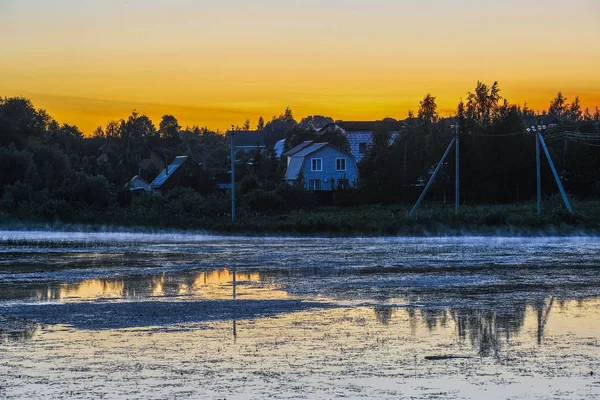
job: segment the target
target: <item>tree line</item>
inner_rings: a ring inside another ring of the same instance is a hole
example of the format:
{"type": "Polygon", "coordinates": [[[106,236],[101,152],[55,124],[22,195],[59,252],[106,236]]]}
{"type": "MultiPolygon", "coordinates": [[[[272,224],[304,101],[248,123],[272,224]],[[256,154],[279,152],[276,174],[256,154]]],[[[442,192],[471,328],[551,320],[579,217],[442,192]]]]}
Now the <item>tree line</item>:
{"type": "MultiPolygon", "coordinates": [[[[45,110],[37,109],[27,98],[0,98],[0,221],[12,218],[43,221],[98,222],[151,225],[188,225],[226,216],[230,209],[229,192],[217,189],[218,179],[226,179],[229,171],[229,146],[224,133],[197,126],[182,128],[174,115],[164,115],[157,127],[150,118],[134,111],[126,118],[108,123],[86,138],[76,126],[57,122],[45,110]],[[140,161],[155,148],[169,161],[179,154],[189,156],[181,171],[184,184],[160,196],[149,194],[134,196],[126,186],[134,174],[150,181],[160,172],[156,165],[140,168],[140,161]]],[[[303,190],[301,183],[290,185],[282,181],[286,163],[274,156],[275,139],[285,137],[285,150],[305,140],[328,141],[344,150],[350,150],[346,136],[335,130],[316,131],[334,119],[313,115],[297,122],[290,107],[267,122],[261,117],[256,127],[265,132],[267,149],[236,153],[240,213],[251,216],[285,212],[299,208],[310,209],[320,205],[348,206],[381,203],[388,204],[414,202],[459,126],[461,137],[461,201],[469,203],[504,203],[530,200],[535,194],[535,138],[526,132],[529,121],[536,123],[538,116],[526,105],[514,104],[503,98],[498,84],[480,83],[457,105],[455,118],[440,118],[434,95],[427,94],[419,104],[416,113],[411,110],[402,130],[392,130],[388,120],[381,120],[373,133],[373,143],[359,165],[360,177],[357,189],[329,194],[317,194],[303,190]]],[[[592,135],[600,133],[600,110],[582,109],[578,97],[570,102],[559,92],[541,117],[552,123],[546,134],[551,153],[568,192],[577,197],[597,197],[600,193],[600,142],[592,135]],[[578,136],[565,136],[563,132],[578,132],[578,136]]],[[[431,199],[441,201],[453,197],[454,161],[452,152],[431,190],[431,199]]],[[[546,196],[556,192],[548,166],[543,166],[543,185],[546,196]]],[[[234,130],[250,130],[250,120],[240,127],[232,126],[234,130]]]]}

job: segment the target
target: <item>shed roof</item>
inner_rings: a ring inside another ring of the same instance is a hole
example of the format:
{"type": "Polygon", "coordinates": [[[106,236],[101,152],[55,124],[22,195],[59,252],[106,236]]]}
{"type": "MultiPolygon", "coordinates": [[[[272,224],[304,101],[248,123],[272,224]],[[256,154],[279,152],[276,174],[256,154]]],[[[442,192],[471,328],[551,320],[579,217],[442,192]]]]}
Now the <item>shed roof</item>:
{"type": "Polygon", "coordinates": [[[168,166],[168,167],[163,170],[154,180],[150,185],[151,188],[158,188],[164,184],[183,163],[187,158],[187,156],[177,156],[168,166]]]}

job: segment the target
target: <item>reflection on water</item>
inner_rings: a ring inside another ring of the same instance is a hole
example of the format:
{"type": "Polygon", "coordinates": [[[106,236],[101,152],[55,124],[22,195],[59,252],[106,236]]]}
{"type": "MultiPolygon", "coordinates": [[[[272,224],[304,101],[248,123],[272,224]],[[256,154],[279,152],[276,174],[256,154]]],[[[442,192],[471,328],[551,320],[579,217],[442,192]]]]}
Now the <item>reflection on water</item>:
{"type": "Polygon", "coordinates": [[[78,283],[54,285],[49,285],[45,291],[38,290],[35,297],[39,300],[54,300],[85,299],[108,298],[135,297],[135,288],[125,288],[125,282],[121,279],[117,280],[95,279],[82,281],[78,283]]]}
{"type": "MultiPolygon", "coordinates": [[[[50,283],[41,288],[37,285],[32,285],[30,290],[23,286],[17,287],[12,299],[21,298],[34,298],[39,301],[74,301],[104,299],[117,299],[168,296],[172,297],[189,296],[205,299],[222,299],[231,298],[233,289],[237,296],[244,298],[264,298],[272,299],[289,297],[287,293],[279,289],[269,278],[258,272],[237,272],[226,269],[219,269],[205,272],[164,273],[157,275],[138,276],[114,279],[90,279],[75,283],[50,283]]],[[[3,294],[8,297],[8,293],[3,294]]],[[[10,292],[11,288],[6,289],[10,292]]]]}
{"type": "Polygon", "coordinates": [[[12,341],[26,341],[32,339],[39,330],[40,326],[37,322],[19,318],[9,318],[0,316],[0,343],[12,341]]]}
{"type": "Polygon", "coordinates": [[[274,393],[287,398],[482,398],[558,398],[565,399],[598,398],[600,391],[596,374],[600,367],[599,325],[600,319],[600,302],[593,300],[560,302],[547,297],[543,303],[552,310],[547,319],[542,346],[537,346],[538,308],[531,302],[519,309],[517,321],[512,321],[501,306],[481,307],[402,308],[364,306],[291,312],[273,318],[186,324],[164,328],[119,329],[98,331],[52,326],[26,343],[12,343],[3,347],[0,368],[0,385],[16,398],[64,398],[74,391],[88,394],[90,398],[147,398],[149,393],[158,398],[189,398],[265,398],[274,393]],[[496,357],[482,357],[481,347],[497,352],[496,357]],[[426,359],[437,356],[455,356],[463,358],[433,361],[426,359]],[[39,381],[50,381],[49,385],[39,385],[39,381]],[[464,336],[457,341],[459,328],[464,336]]]}
{"type": "MultiPolygon", "coordinates": [[[[385,295],[389,291],[397,291],[393,284],[401,274],[384,274],[387,286],[379,286],[378,280],[365,279],[364,288],[377,289],[377,302],[372,306],[376,323],[382,326],[392,326],[397,319],[403,320],[413,337],[433,334],[437,331],[451,329],[460,343],[467,344],[481,357],[499,357],[504,344],[521,335],[527,316],[535,323],[535,337],[537,345],[543,345],[546,326],[554,308],[564,305],[569,299],[557,300],[551,292],[544,296],[529,294],[497,299],[492,295],[469,300],[463,299],[447,306],[439,305],[455,290],[450,287],[439,290],[423,290],[419,287],[410,289],[404,288],[406,298],[393,298],[393,304],[387,304],[393,296],[385,295]]],[[[83,301],[128,299],[145,300],[154,298],[208,300],[226,300],[240,298],[246,300],[265,300],[297,298],[302,289],[312,285],[316,293],[311,293],[310,298],[319,297],[335,304],[337,298],[346,299],[349,292],[355,295],[364,289],[350,279],[351,284],[342,291],[338,285],[335,292],[326,292],[332,285],[321,283],[332,279],[339,284],[344,281],[344,274],[337,273],[332,277],[313,272],[311,276],[302,271],[299,282],[293,276],[253,271],[233,271],[225,268],[206,271],[184,271],[108,279],[89,279],[74,283],[46,283],[41,289],[39,284],[17,286],[17,293],[11,298],[34,299],[41,301],[78,302],[83,301]],[[290,288],[294,295],[287,293],[290,288]]],[[[30,339],[38,329],[36,325],[19,332],[21,340],[30,339]]],[[[235,340],[238,334],[237,321],[238,317],[232,320],[232,334],[235,340]]],[[[10,337],[17,338],[16,334],[11,333],[10,337]]],[[[347,305],[337,304],[343,308],[347,305]]]]}
{"type": "Polygon", "coordinates": [[[542,346],[546,324],[555,305],[555,298],[551,296],[547,298],[521,302],[513,301],[509,303],[480,305],[437,307],[418,307],[411,306],[399,308],[383,304],[374,306],[374,310],[378,323],[389,327],[394,318],[406,319],[412,336],[417,336],[417,330],[420,325],[431,333],[453,327],[457,337],[461,343],[469,343],[480,357],[498,357],[504,343],[508,342],[517,337],[521,334],[527,317],[534,321],[536,343],[542,346]]]}

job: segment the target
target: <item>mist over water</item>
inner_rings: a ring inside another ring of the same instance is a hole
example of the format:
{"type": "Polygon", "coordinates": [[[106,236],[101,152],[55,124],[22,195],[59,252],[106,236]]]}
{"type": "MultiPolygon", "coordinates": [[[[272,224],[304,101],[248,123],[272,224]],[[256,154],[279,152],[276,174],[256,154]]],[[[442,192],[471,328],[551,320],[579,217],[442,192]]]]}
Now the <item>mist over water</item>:
{"type": "Polygon", "coordinates": [[[261,399],[269,391],[310,398],[359,397],[396,398],[407,393],[426,398],[445,393],[443,397],[470,398],[505,389],[517,396],[580,398],[600,395],[600,384],[594,374],[600,365],[599,325],[600,321],[600,240],[595,237],[524,237],[320,238],[234,237],[181,233],[0,231],[0,346],[7,361],[0,365],[0,387],[9,398],[31,394],[33,380],[40,379],[56,383],[42,392],[55,398],[90,382],[114,379],[114,364],[126,371],[120,393],[98,387],[82,396],[142,398],[153,389],[160,398],[182,392],[198,396],[220,393],[261,399]],[[42,361],[54,357],[62,358],[78,379],[64,379],[42,361]],[[28,364],[38,365],[29,379],[12,380],[28,364]],[[74,348],[85,354],[91,342],[96,351],[94,358],[75,356],[74,348]],[[218,389],[232,376],[246,383],[218,389]],[[168,384],[162,378],[175,368],[182,372],[168,384]],[[186,376],[205,375],[201,385],[186,376]]]}

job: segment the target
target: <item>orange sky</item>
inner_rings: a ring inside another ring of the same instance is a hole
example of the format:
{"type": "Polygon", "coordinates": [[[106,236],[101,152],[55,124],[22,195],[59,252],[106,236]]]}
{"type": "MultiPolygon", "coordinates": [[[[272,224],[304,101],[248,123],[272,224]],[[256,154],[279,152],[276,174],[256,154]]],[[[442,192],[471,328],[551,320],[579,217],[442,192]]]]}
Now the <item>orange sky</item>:
{"type": "Polygon", "coordinates": [[[503,96],[516,103],[527,101],[534,109],[544,109],[560,89],[570,101],[578,94],[585,108],[600,104],[600,3],[596,0],[506,0],[501,2],[480,0],[424,0],[417,2],[405,0],[256,0],[252,2],[237,0],[53,0],[1,0],[0,5],[0,96],[26,95],[60,121],[78,125],[86,134],[111,119],[125,118],[134,109],[158,122],[164,113],[174,114],[183,126],[196,125],[226,129],[232,124],[241,124],[249,117],[253,126],[261,114],[267,119],[291,106],[297,118],[318,113],[340,119],[404,118],[428,91],[437,97],[442,116],[450,113],[477,81],[499,81],[503,96]]]}

